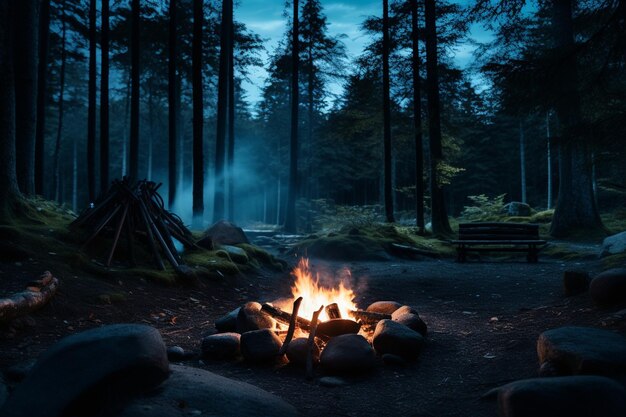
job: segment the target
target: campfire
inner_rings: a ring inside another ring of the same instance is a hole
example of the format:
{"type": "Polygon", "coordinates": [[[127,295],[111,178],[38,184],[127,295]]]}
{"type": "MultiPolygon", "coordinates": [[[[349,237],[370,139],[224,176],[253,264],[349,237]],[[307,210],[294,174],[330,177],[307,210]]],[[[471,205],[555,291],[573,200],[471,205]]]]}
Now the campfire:
{"type": "Polygon", "coordinates": [[[340,280],[329,285],[320,275],[312,271],[308,259],[301,259],[292,272],[294,279],[291,289],[291,298],[263,304],[250,302],[220,319],[216,323],[217,334],[210,335],[203,339],[202,350],[206,357],[233,357],[241,353],[245,359],[253,362],[270,361],[285,355],[291,364],[306,366],[307,377],[313,377],[314,365],[318,363],[327,371],[335,373],[349,373],[367,370],[375,366],[377,353],[386,362],[385,356],[392,357],[393,362],[416,359],[425,341],[426,326],[414,309],[392,301],[377,301],[364,310],[358,308],[355,302],[356,294],[351,285],[351,280],[340,280]]]}

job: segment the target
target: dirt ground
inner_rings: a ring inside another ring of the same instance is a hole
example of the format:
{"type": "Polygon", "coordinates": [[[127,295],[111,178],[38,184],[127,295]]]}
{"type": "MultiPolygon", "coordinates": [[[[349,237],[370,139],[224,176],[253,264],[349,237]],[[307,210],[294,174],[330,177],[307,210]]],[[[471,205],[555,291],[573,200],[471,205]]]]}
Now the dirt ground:
{"type": "MultiPolygon", "coordinates": [[[[571,262],[544,258],[537,264],[528,264],[521,256],[519,261],[485,260],[459,264],[451,260],[367,262],[349,263],[312,261],[314,267],[336,272],[347,266],[351,271],[358,297],[357,304],[362,308],[376,300],[393,300],[415,307],[429,327],[428,342],[417,362],[400,368],[380,365],[374,373],[349,379],[347,385],[336,387],[321,386],[318,379],[306,380],[301,370],[285,366],[257,367],[240,361],[222,362],[191,360],[188,365],[199,366],[222,375],[256,385],[289,401],[304,415],[353,416],[496,416],[495,404],[478,400],[490,388],[516,380],[536,376],[538,368],[535,346],[538,335],[545,330],[564,325],[583,325],[607,328],[626,334],[626,322],[612,322],[610,315],[626,306],[605,310],[594,307],[588,294],[565,299],[562,289],[562,272],[567,269],[581,269],[594,273],[600,270],[602,264],[594,260],[571,262]]],[[[229,278],[197,288],[166,287],[137,279],[124,282],[114,282],[82,276],[59,276],[62,284],[60,292],[49,306],[35,314],[16,328],[5,328],[0,335],[0,370],[34,357],[64,335],[103,324],[122,322],[146,323],[158,327],[168,345],[178,345],[197,352],[202,334],[209,330],[217,318],[247,301],[270,301],[288,295],[291,278],[288,273],[264,271],[258,274],[229,278]],[[123,300],[113,296],[109,300],[101,294],[123,294],[123,300]]],[[[0,264],[0,282],[3,290],[19,287],[24,281],[42,271],[42,265],[26,262],[22,264],[0,264]]]]}

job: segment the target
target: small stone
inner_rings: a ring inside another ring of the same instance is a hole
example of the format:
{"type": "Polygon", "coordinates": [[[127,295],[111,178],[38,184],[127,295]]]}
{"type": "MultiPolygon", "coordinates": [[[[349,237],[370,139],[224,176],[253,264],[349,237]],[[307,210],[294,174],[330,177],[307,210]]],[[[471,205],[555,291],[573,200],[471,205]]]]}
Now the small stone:
{"type": "Polygon", "coordinates": [[[245,333],[245,332],[263,329],[271,329],[275,327],[275,322],[272,318],[261,312],[261,304],[257,302],[247,302],[240,310],[237,317],[237,324],[236,328],[238,333],[245,333]]]}
{"type": "Polygon", "coordinates": [[[377,353],[381,355],[388,353],[396,355],[408,360],[416,359],[425,343],[424,338],[417,332],[407,327],[396,321],[390,320],[381,320],[377,324],[372,341],[377,353]]]}
{"type": "Polygon", "coordinates": [[[330,376],[326,376],[319,379],[320,386],[321,385],[327,387],[336,387],[348,385],[348,381],[344,379],[338,377],[330,376]]]}
{"type": "Polygon", "coordinates": [[[580,294],[586,292],[589,288],[590,281],[590,277],[588,273],[584,271],[568,270],[563,273],[563,280],[564,292],[566,296],[572,296],[580,294]]]}
{"type": "Polygon", "coordinates": [[[410,329],[420,333],[424,338],[427,334],[427,326],[425,322],[416,314],[406,313],[407,314],[398,315],[392,320],[404,325],[410,329]]]}
{"type": "Polygon", "coordinates": [[[373,303],[367,307],[366,311],[379,313],[386,314],[391,314],[403,305],[399,303],[394,301],[378,301],[373,303]]]}
{"type": "Polygon", "coordinates": [[[218,319],[215,323],[215,328],[220,332],[232,332],[236,331],[237,327],[237,319],[239,312],[241,308],[237,308],[232,311],[218,319]]]}
{"type": "Polygon", "coordinates": [[[317,333],[315,334],[324,335],[330,337],[335,337],[344,334],[355,334],[359,332],[361,325],[353,320],[339,318],[337,319],[331,319],[324,322],[319,323],[317,329],[317,333]]]}
{"type": "Polygon", "coordinates": [[[320,363],[326,372],[333,374],[340,374],[361,373],[369,371],[373,369],[376,363],[374,350],[363,336],[354,334],[346,334],[331,339],[322,352],[320,358],[320,363]]]}
{"type": "Polygon", "coordinates": [[[183,360],[186,358],[186,354],[183,348],[179,346],[172,346],[167,348],[167,355],[169,360],[174,362],[183,360]]]}
{"type": "Polygon", "coordinates": [[[618,304],[626,301],[626,268],[616,268],[608,270],[597,275],[591,282],[589,290],[592,298],[595,303],[602,306],[608,306],[618,304]]]}
{"type": "Polygon", "coordinates": [[[606,256],[619,254],[626,253],[626,231],[605,238],[602,244],[602,251],[601,256],[606,256]]]}
{"type": "Polygon", "coordinates": [[[538,378],[517,381],[495,389],[486,394],[483,398],[488,399],[496,396],[498,405],[498,415],[504,417],[553,417],[557,416],[578,417],[623,417],[626,413],[626,390],[618,383],[608,378],[595,376],[570,376],[566,377],[538,378]]]}
{"type": "Polygon", "coordinates": [[[203,339],[201,347],[203,357],[213,359],[224,359],[236,357],[240,352],[240,341],[241,335],[233,332],[228,332],[208,336],[203,339]]]}
{"type": "MultiPolygon", "coordinates": [[[[291,363],[298,366],[305,366],[308,353],[308,338],[295,338],[289,343],[286,354],[289,361],[291,363]]],[[[319,362],[320,349],[315,343],[313,346],[313,363],[315,364],[319,362]]]]}
{"type": "Polygon", "coordinates": [[[266,362],[274,360],[278,358],[279,351],[282,345],[280,338],[272,331],[268,329],[262,329],[260,330],[250,331],[241,335],[241,352],[244,358],[251,362],[266,362]]]}

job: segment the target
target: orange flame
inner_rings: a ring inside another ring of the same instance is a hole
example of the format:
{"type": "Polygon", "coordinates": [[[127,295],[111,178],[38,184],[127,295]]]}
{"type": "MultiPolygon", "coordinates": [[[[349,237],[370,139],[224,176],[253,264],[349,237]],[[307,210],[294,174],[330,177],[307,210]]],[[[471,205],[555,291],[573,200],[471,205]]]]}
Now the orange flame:
{"type": "MultiPolygon", "coordinates": [[[[353,301],[356,296],[351,288],[342,282],[335,288],[328,288],[320,284],[320,276],[316,273],[315,278],[309,266],[309,260],[303,257],[291,274],[296,278],[291,288],[294,300],[301,296],[303,300],[300,306],[298,316],[305,318],[310,319],[315,311],[322,307],[336,302],[343,318],[350,318],[349,312],[358,308],[353,301]]],[[[319,316],[319,321],[327,321],[328,317],[324,309],[319,316]]],[[[289,306],[282,307],[287,311],[291,311],[289,306]]]]}

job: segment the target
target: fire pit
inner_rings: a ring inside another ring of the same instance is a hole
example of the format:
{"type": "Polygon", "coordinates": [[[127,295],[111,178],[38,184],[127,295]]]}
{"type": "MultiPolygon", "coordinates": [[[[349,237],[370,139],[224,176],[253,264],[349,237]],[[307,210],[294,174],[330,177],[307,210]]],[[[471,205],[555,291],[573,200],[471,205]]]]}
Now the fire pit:
{"type": "Polygon", "coordinates": [[[349,373],[366,371],[375,366],[377,353],[386,362],[398,363],[416,358],[425,342],[426,325],[412,307],[389,301],[381,301],[374,303],[364,310],[358,308],[355,302],[356,295],[348,282],[343,279],[331,286],[324,285],[318,274],[314,274],[307,259],[301,259],[292,272],[294,279],[291,289],[292,298],[262,304],[251,302],[216,321],[217,334],[206,337],[203,341],[203,356],[208,357],[232,357],[239,353],[248,361],[259,362],[286,357],[291,364],[305,367],[307,377],[313,377],[315,365],[319,363],[324,371],[330,373],[349,373]],[[229,354],[223,355],[226,344],[229,354]]]}

